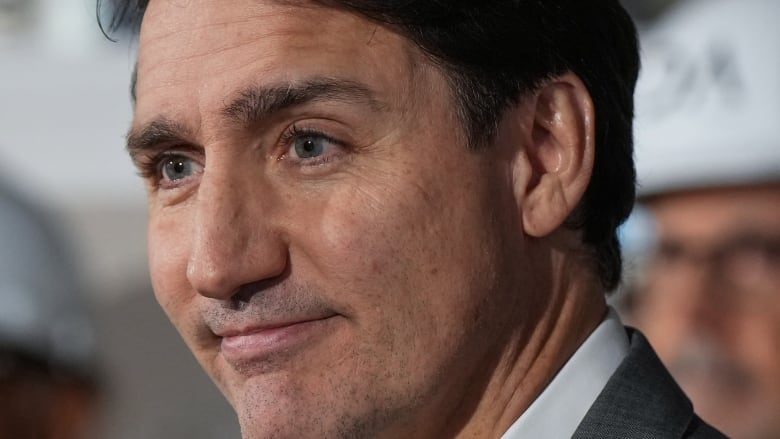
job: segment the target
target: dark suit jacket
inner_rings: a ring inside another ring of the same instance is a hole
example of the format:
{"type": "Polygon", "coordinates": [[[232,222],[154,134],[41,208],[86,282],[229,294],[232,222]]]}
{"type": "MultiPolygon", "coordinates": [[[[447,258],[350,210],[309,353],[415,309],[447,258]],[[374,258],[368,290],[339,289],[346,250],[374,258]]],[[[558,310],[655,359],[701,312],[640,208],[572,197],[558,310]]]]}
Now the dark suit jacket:
{"type": "Polygon", "coordinates": [[[630,349],[628,356],[622,362],[580,424],[572,438],[577,439],[637,439],[642,438],[653,439],[680,438],[703,439],[720,439],[726,437],[700,419],[693,411],[692,404],[669,374],[643,335],[637,331],[629,329],[630,349]]]}

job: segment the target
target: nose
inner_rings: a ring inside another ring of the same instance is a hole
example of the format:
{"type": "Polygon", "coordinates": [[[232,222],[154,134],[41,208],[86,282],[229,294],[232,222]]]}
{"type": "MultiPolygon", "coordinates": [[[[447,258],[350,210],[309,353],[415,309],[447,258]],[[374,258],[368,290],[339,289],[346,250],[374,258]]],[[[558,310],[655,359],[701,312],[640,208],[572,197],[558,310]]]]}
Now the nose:
{"type": "Polygon", "coordinates": [[[256,178],[236,172],[222,173],[204,171],[194,200],[196,204],[192,239],[187,267],[187,277],[190,284],[199,294],[211,298],[223,300],[229,299],[244,285],[274,278],[281,275],[285,270],[287,263],[287,250],[281,239],[281,233],[274,224],[274,207],[273,194],[256,178]]]}

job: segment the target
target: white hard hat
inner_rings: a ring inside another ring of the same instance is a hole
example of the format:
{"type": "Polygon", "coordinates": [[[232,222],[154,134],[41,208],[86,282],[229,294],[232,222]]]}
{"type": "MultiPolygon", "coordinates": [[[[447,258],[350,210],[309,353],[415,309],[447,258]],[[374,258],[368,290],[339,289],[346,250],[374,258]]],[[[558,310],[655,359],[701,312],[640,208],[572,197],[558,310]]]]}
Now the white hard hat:
{"type": "Polygon", "coordinates": [[[640,197],[672,191],[709,187],[780,181],[780,24],[780,0],[694,0],[682,4],[642,35],[643,67],[637,86],[635,131],[636,159],[640,197]]]}
{"type": "Polygon", "coordinates": [[[0,184],[0,350],[18,351],[38,358],[59,370],[66,370],[88,379],[96,372],[96,351],[95,334],[91,316],[83,300],[71,258],[59,236],[43,215],[4,186],[0,184]]]}

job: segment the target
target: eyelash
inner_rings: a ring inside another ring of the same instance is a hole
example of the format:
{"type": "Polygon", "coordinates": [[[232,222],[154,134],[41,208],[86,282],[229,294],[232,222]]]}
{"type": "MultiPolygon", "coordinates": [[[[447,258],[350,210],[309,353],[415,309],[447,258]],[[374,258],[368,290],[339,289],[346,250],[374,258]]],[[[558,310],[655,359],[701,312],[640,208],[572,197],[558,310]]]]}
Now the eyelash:
{"type": "MultiPolygon", "coordinates": [[[[334,145],[341,147],[345,147],[344,142],[338,140],[320,130],[311,128],[302,128],[295,124],[293,124],[290,128],[285,131],[280,138],[280,143],[283,147],[285,151],[285,155],[281,156],[281,160],[287,158],[287,152],[292,146],[294,141],[303,137],[314,137],[322,139],[334,145]]],[[[334,158],[331,156],[324,156],[311,159],[293,159],[306,163],[306,166],[313,166],[325,164],[334,158]]]]}
{"type": "Polygon", "coordinates": [[[138,157],[136,161],[137,173],[142,179],[154,179],[155,181],[160,178],[158,170],[161,164],[164,159],[171,156],[172,154],[168,152],[163,152],[161,153],[157,153],[153,155],[142,155],[138,157]]]}
{"type": "Polygon", "coordinates": [[[162,181],[162,167],[166,161],[175,158],[185,158],[192,161],[194,159],[186,152],[186,148],[179,148],[181,149],[163,151],[147,156],[139,158],[137,165],[139,176],[144,179],[152,179],[157,185],[161,179],[162,181]]]}

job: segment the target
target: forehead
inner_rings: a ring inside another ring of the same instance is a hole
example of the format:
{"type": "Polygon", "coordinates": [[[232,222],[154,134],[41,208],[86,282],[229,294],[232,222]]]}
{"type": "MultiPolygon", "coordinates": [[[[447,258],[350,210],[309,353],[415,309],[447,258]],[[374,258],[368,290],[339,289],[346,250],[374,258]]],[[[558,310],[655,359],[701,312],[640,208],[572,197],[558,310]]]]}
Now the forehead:
{"type": "Polygon", "coordinates": [[[236,0],[228,2],[209,0],[152,0],[145,14],[140,36],[141,48],[153,47],[172,60],[178,60],[204,57],[216,52],[239,50],[242,46],[266,39],[298,45],[305,45],[313,40],[318,40],[324,36],[344,41],[352,40],[361,36],[370,38],[377,27],[366,20],[336,9],[319,6],[306,2],[285,2],[266,0],[236,0]]]}
{"type": "Polygon", "coordinates": [[[658,222],[660,233],[682,238],[689,238],[704,241],[716,241],[724,238],[724,234],[749,230],[762,231],[769,233],[780,233],[780,183],[775,185],[716,188],[671,194],[659,197],[650,203],[658,222]]]}
{"type": "Polygon", "coordinates": [[[239,0],[228,2],[209,0],[152,0],[144,17],[140,38],[136,92],[138,104],[136,115],[143,114],[150,101],[156,110],[164,110],[171,105],[171,92],[182,91],[176,102],[190,101],[188,105],[208,106],[219,103],[239,84],[278,83],[291,82],[302,76],[339,77],[373,82],[381,86],[408,84],[418,58],[416,52],[405,39],[383,27],[350,13],[301,2],[293,4],[275,1],[239,0]]]}

